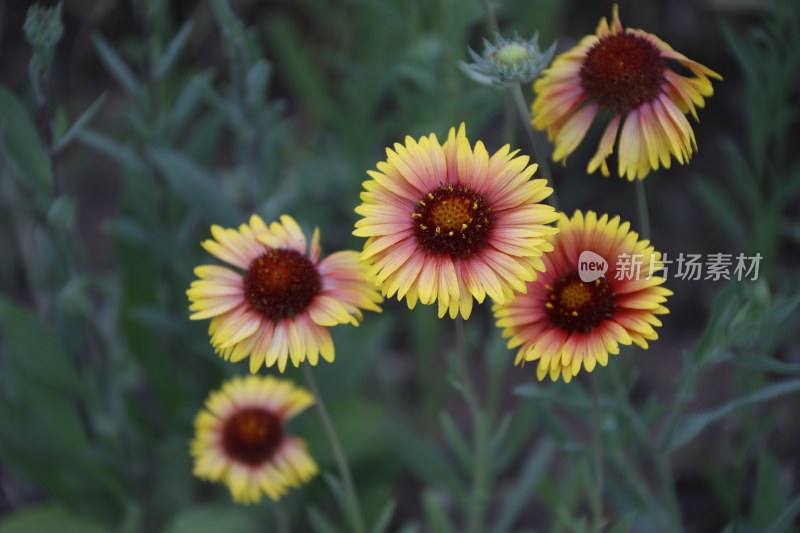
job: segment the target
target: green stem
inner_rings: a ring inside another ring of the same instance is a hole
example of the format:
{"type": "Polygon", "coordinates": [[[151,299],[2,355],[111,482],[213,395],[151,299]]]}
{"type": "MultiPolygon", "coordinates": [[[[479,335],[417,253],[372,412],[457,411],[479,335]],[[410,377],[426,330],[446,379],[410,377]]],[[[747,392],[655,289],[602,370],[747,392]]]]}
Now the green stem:
{"type": "Polygon", "coordinates": [[[367,533],[365,523],[349,466],[333,424],[314,377],[309,365],[305,364],[303,370],[307,383],[313,394],[318,412],[333,452],[350,504],[354,528],[357,533],[367,533]]]}
{"type": "Polygon", "coordinates": [[[636,179],[636,193],[637,207],[639,222],[640,235],[645,239],[650,239],[650,228],[649,213],[644,186],[644,181],[641,179],[636,179]]]}
{"type": "Polygon", "coordinates": [[[676,497],[673,478],[668,462],[669,456],[668,452],[659,450],[658,445],[647,429],[630,401],[628,392],[616,371],[612,371],[611,374],[617,397],[622,400],[621,404],[623,412],[630,422],[634,431],[655,464],[662,495],[665,500],[668,513],[668,531],[681,531],[681,518],[679,504],[676,497]]]}
{"type": "Polygon", "coordinates": [[[487,24],[490,30],[494,34],[499,34],[499,28],[498,24],[491,1],[492,0],[482,0],[484,11],[486,16],[487,24]]]}
{"type": "Polygon", "coordinates": [[[289,520],[286,512],[280,503],[272,501],[272,505],[273,513],[275,518],[276,526],[278,533],[290,533],[289,520]]]}
{"type": "Polygon", "coordinates": [[[469,373],[465,345],[463,319],[459,315],[455,320],[457,355],[462,384],[462,391],[473,419],[473,435],[475,451],[473,470],[473,488],[468,515],[469,533],[480,533],[484,531],[483,522],[489,491],[488,480],[487,420],[481,408],[479,398],[469,373]]]}
{"type": "Polygon", "coordinates": [[[593,515],[594,531],[598,532],[602,531],[603,521],[603,500],[604,478],[604,461],[602,428],[601,424],[602,418],[596,375],[592,372],[591,379],[591,383],[593,410],[593,451],[595,467],[595,488],[592,500],[592,509],[593,515]]]}
{"type": "Polygon", "coordinates": [[[526,103],[519,83],[515,83],[509,88],[516,107],[517,113],[531,145],[533,150],[535,160],[539,165],[540,171],[538,175],[548,180],[553,190],[553,192],[549,199],[554,208],[559,209],[559,203],[550,166],[549,161],[541,147],[537,135],[532,126],[531,117],[528,107],[526,103]]]}

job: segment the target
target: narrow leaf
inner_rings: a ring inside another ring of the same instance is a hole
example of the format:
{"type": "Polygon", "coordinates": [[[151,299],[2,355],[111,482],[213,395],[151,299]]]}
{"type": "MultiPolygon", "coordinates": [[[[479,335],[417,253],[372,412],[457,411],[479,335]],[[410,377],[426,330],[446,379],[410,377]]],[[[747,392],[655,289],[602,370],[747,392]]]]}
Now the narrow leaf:
{"type": "Polygon", "coordinates": [[[177,34],[170,43],[163,55],[159,59],[154,70],[153,74],[156,79],[160,79],[169,72],[178,56],[188,41],[193,28],[193,23],[189,20],[184,23],[177,34]]]}
{"type": "Polygon", "coordinates": [[[105,93],[100,95],[79,117],[69,128],[64,134],[55,144],[53,148],[55,152],[59,152],[64,148],[70,144],[94,116],[101,107],[105,101],[106,97],[105,93]]]}
{"type": "Polygon", "coordinates": [[[99,34],[92,35],[92,41],[102,61],[111,74],[122,87],[132,94],[136,92],[139,84],[133,72],[116,50],[99,34]]]}
{"type": "Polygon", "coordinates": [[[714,410],[688,416],[679,421],[671,435],[668,448],[669,452],[673,452],[689,442],[708,426],[717,421],[740,409],[763,402],[788,394],[800,391],[800,379],[777,382],[765,387],[752,394],[734,400],[714,410]]]}

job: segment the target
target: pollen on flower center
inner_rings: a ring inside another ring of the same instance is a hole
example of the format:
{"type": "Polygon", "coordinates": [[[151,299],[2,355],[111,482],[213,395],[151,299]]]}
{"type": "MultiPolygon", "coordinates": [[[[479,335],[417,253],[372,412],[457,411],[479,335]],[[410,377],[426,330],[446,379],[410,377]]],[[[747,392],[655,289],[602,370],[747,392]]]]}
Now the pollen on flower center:
{"type": "Polygon", "coordinates": [[[592,282],[586,283],[581,280],[577,271],[572,271],[561,278],[553,285],[545,285],[548,295],[545,305],[551,321],[558,326],[570,332],[588,332],[611,316],[615,306],[614,295],[606,279],[600,278],[592,282]]]}
{"type": "Polygon", "coordinates": [[[292,317],[306,309],[312,300],[321,290],[321,280],[318,271],[308,258],[294,250],[269,248],[252,262],[243,278],[243,282],[245,298],[252,308],[260,312],[266,317],[276,321],[283,318],[292,317]]]}
{"type": "Polygon", "coordinates": [[[282,442],[283,436],[282,422],[276,415],[258,407],[248,407],[240,410],[232,415],[223,427],[222,442],[226,453],[238,461],[253,466],[257,466],[270,458],[282,442]]]}
{"type": "Polygon", "coordinates": [[[416,234],[422,247],[431,253],[440,254],[448,254],[453,257],[463,259],[474,255],[485,246],[494,217],[492,211],[485,198],[468,187],[457,185],[445,185],[434,190],[418,202],[412,217],[415,221],[416,234]]]}
{"type": "Polygon", "coordinates": [[[589,97],[602,106],[618,112],[625,112],[658,98],[665,80],[664,72],[665,66],[660,52],[655,45],[643,37],[624,33],[618,33],[601,38],[587,53],[580,70],[581,85],[589,97]]]}
{"type": "Polygon", "coordinates": [[[530,48],[518,43],[513,42],[504,45],[496,50],[493,55],[493,59],[498,62],[505,65],[513,65],[531,59],[533,54],[530,48]]]}

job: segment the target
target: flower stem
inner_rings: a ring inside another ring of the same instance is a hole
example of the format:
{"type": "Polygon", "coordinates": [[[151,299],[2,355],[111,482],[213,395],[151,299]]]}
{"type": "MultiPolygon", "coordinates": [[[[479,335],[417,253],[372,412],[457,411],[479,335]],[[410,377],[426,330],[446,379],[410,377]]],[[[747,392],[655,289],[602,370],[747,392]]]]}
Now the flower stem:
{"type": "Polygon", "coordinates": [[[499,28],[492,4],[491,3],[492,0],[482,0],[484,11],[486,16],[487,24],[491,32],[495,34],[499,34],[499,28]]]}
{"type": "Polygon", "coordinates": [[[553,192],[549,198],[554,208],[559,209],[559,204],[549,163],[549,159],[545,155],[540,145],[537,135],[532,126],[530,113],[519,83],[515,83],[509,88],[515,103],[516,108],[519,118],[531,144],[536,162],[538,163],[541,171],[538,175],[550,181],[553,192]]]}
{"type": "Polygon", "coordinates": [[[591,379],[591,383],[593,406],[593,449],[595,468],[595,488],[592,500],[592,507],[594,527],[594,531],[598,532],[602,531],[603,523],[603,493],[604,479],[603,442],[601,422],[602,413],[601,412],[599,396],[596,375],[592,372],[591,379]]]}
{"type": "Polygon", "coordinates": [[[481,408],[479,398],[469,373],[465,345],[463,320],[459,315],[455,321],[457,356],[462,382],[462,391],[473,419],[474,458],[473,473],[473,488],[468,516],[469,533],[480,533],[484,531],[483,523],[489,490],[488,485],[489,478],[488,474],[487,425],[487,420],[481,408]]]}
{"type": "Polygon", "coordinates": [[[637,208],[639,220],[640,232],[641,236],[645,239],[650,239],[650,227],[649,214],[643,180],[641,179],[636,179],[636,188],[637,208]]]}
{"type": "MultiPolygon", "coordinates": [[[[519,83],[514,83],[508,89],[510,96],[513,101],[518,115],[522,123],[523,128],[526,132],[533,150],[535,160],[539,165],[540,171],[539,175],[550,181],[553,192],[549,199],[552,206],[559,211],[559,204],[553,181],[548,159],[546,158],[531,124],[531,116],[519,83]]],[[[495,34],[499,34],[499,28],[497,20],[492,4],[492,0],[482,0],[483,7],[487,24],[491,32],[495,34]]]]}
{"type": "Polygon", "coordinates": [[[302,365],[304,374],[309,387],[314,395],[316,406],[325,431],[332,449],[350,504],[352,516],[356,533],[366,533],[365,523],[349,466],[333,424],[312,372],[308,365],[302,365]]]}
{"type": "Polygon", "coordinates": [[[272,507],[278,533],[290,533],[289,522],[287,514],[281,504],[277,502],[273,502],[272,507]]]}

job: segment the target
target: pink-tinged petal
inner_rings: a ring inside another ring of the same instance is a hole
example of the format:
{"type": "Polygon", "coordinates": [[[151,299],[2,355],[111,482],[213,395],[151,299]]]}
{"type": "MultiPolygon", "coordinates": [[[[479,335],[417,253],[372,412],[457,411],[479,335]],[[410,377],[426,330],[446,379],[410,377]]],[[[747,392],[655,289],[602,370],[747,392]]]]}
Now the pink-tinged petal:
{"type": "Polygon", "coordinates": [[[605,160],[613,153],[614,142],[615,143],[621,120],[621,114],[616,114],[605,130],[595,154],[588,164],[587,172],[591,174],[600,167],[604,176],[609,176],[609,171],[605,160]]]}
{"type": "Polygon", "coordinates": [[[590,104],[579,111],[565,123],[555,140],[556,148],[553,154],[554,161],[560,161],[575,150],[585,136],[595,117],[599,108],[598,104],[590,104]]]}

